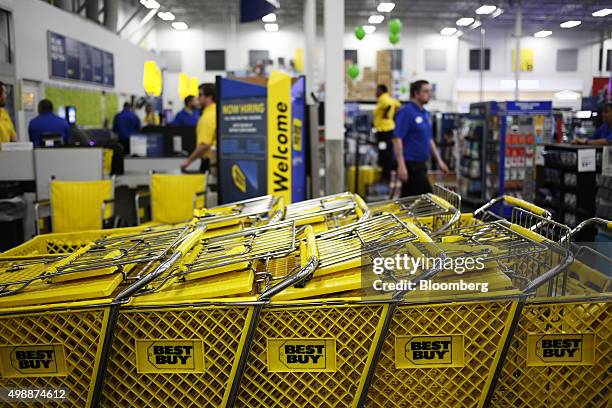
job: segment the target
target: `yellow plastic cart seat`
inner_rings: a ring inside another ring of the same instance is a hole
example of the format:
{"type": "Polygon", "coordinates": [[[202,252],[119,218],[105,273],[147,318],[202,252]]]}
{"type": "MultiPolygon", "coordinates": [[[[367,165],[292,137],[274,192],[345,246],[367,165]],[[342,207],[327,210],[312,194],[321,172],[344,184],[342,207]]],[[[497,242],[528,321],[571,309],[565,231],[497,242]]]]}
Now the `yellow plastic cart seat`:
{"type": "MultiPolygon", "coordinates": [[[[189,174],[185,175],[165,174],[151,174],[151,203],[152,221],[163,224],[174,224],[188,220],[192,217],[194,206],[194,198],[196,194],[206,190],[206,174],[189,174]]],[[[196,201],[196,208],[204,207],[204,197],[199,195],[196,201]]]]}
{"type": "MultiPolygon", "coordinates": [[[[113,196],[113,180],[79,181],[63,181],[53,180],[50,184],[51,211],[53,232],[64,232],[102,229],[102,207],[105,200],[111,200],[113,196]]],[[[108,219],[112,214],[112,205],[108,205],[103,218],[108,219]]]]}

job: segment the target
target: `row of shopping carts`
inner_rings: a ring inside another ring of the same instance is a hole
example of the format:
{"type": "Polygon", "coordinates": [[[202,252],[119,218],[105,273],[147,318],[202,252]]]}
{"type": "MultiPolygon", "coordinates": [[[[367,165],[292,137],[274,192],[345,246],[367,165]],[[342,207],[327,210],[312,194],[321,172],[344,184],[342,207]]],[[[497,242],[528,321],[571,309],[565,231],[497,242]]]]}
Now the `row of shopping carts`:
{"type": "MultiPolygon", "coordinates": [[[[43,235],[0,255],[0,389],[66,389],[64,406],[85,407],[312,407],[523,407],[610,407],[612,261],[603,251],[575,243],[575,235],[588,224],[610,229],[611,222],[592,218],[573,230],[552,220],[544,209],[512,197],[498,197],[472,213],[460,213],[461,199],[455,192],[436,186],[434,193],[366,205],[358,195],[345,193],[288,205],[271,196],[195,211],[193,219],[185,224],[43,235]],[[387,260],[409,262],[410,268],[391,267],[387,260]],[[507,220],[502,207],[513,208],[507,220]]],[[[50,401],[32,400],[25,405],[43,406],[50,401]]]]}

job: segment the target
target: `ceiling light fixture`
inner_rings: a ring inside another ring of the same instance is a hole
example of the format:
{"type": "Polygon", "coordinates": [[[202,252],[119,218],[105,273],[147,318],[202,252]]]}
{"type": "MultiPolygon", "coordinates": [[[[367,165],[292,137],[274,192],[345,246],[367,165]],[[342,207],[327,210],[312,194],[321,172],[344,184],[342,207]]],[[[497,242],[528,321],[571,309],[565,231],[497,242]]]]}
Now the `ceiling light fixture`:
{"type": "Polygon", "coordinates": [[[560,25],[561,28],[572,28],[580,25],[581,23],[581,21],[574,20],[570,20],[562,23],[560,25]]]}
{"type": "Polygon", "coordinates": [[[473,29],[480,27],[482,24],[483,23],[479,20],[477,20],[468,28],[473,29]]]}
{"type": "Polygon", "coordinates": [[[376,29],[376,27],[372,25],[364,25],[363,28],[366,34],[372,34],[376,29]]]}
{"type": "Polygon", "coordinates": [[[578,93],[573,91],[567,90],[561,90],[563,91],[556,92],[554,95],[555,98],[559,100],[576,100],[580,98],[581,94],[578,93]]]}
{"type": "Polygon", "coordinates": [[[394,9],[395,5],[395,3],[391,2],[381,2],[377,7],[377,11],[382,13],[382,12],[386,13],[390,12],[394,9]]]}
{"type": "Polygon", "coordinates": [[[502,8],[498,8],[491,14],[491,18],[495,18],[503,14],[504,10],[502,8]]]}
{"type": "Polygon", "coordinates": [[[487,15],[492,13],[498,8],[494,5],[483,5],[476,9],[476,14],[483,15],[487,15]]]}
{"type": "Polygon", "coordinates": [[[440,32],[441,35],[445,36],[449,36],[455,34],[457,31],[458,30],[454,27],[444,27],[440,32]]]}
{"type": "Polygon", "coordinates": [[[278,32],[279,30],[279,25],[275,23],[270,23],[272,24],[265,24],[264,27],[265,31],[270,32],[278,32]]]}
{"type": "Polygon", "coordinates": [[[150,9],[159,9],[160,7],[160,3],[155,0],[140,0],[140,4],[144,6],[145,8],[150,9]]]}
{"type": "Polygon", "coordinates": [[[592,13],[592,16],[597,17],[604,17],[610,14],[612,14],[612,9],[610,8],[606,8],[599,10],[592,13]]]}
{"type": "Polygon", "coordinates": [[[382,15],[371,15],[368,20],[368,23],[373,24],[379,24],[383,22],[384,20],[384,16],[382,15]]]}
{"type": "Polygon", "coordinates": [[[456,25],[461,26],[468,26],[474,22],[475,20],[474,18],[468,17],[469,18],[463,17],[465,18],[461,18],[456,21],[456,25]]]}
{"type": "Polygon", "coordinates": [[[546,30],[542,30],[535,33],[534,32],[534,37],[539,38],[544,38],[550,36],[552,33],[552,31],[546,30]]]}
{"type": "Polygon", "coordinates": [[[159,12],[158,11],[157,16],[164,21],[171,21],[175,20],[175,16],[172,12],[168,11],[166,12],[159,12]]]}
{"type": "Polygon", "coordinates": [[[184,22],[180,22],[174,22],[172,23],[172,27],[177,30],[186,30],[188,29],[188,25],[184,22]]]}
{"type": "Polygon", "coordinates": [[[265,23],[272,23],[276,22],[277,18],[275,13],[270,13],[262,17],[262,21],[265,23]]]}

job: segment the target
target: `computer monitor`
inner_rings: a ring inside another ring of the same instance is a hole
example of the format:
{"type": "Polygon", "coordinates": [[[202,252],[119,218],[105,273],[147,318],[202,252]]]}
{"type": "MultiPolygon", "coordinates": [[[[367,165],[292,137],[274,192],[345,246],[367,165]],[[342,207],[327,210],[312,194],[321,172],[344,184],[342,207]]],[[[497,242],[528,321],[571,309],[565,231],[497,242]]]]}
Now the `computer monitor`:
{"type": "Polygon", "coordinates": [[[75,125],[76,123],[77,118],[76,113],[76,107],[74,106],[66,106],[65,109],[65,117],[69,124],[70,125],[75,125]]]}
{"type": "Polygon", "coordinates": [[[52,133],[48,132],[50,133],[45,133],[41,134],[41,146],[44,147],[53,147],[62,146],[64,143],[62,136],[58,133],[52,133]]]}

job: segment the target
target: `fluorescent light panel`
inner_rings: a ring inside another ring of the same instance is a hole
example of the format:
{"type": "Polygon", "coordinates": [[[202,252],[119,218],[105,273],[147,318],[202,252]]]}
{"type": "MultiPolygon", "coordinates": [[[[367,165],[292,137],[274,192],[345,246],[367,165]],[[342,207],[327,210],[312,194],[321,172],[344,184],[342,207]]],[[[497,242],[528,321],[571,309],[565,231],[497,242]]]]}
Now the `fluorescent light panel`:
{"type": "Polygon", "coordinates": [[[581,21],[574,20],[570,20],[562,23],[560,25],[561,28],[572,28],[580,25],[581,23],[581,21]]]}
{"type": "Polygon", "coordinates": [[[372,25],[364,25],[363,28],[366,34],[372,34],[376,29],[376,27],[372,25]]]}
{"type": "Polygon", "coordinates": [[[383,22],[384,20],[384,16],[382,15],[371,15],[368,20],[368,23],[373,24],[379,24],[383,22]]]}
{"type": "Polygon", "coordinates": [[[592,16],[597,17],[604,17],[610,14],[612,14],[612,9],[610,8],[606,8],[599,10],[592,13],[592,16]]]}
{"type": "Polygon", "coordinates": [[[449,36],[455,34],[457,31],[458,30],[454,27],[444,27],[440,32],[441,35],[445,36],[449,36]]]}
{"type": "Polygon", "coordinates": [[[140,4],[147,8],[148,9],[159,9],[160,7],[160,3],[155,0],[140,0],[140,4]]]}
{"type": "Polygon", "coordinates": [[[456,21],[456,25],[461,26],[468,26],[474,22],[475,20],[474,18],[468,17],[465,17],[461,18],[456,21]]]}
{"type": "Polygon", "coordinates": [[[277,32],[279,31],[279,27],[278,24],[274,23],[269,23],[271,24],[265,24],[264,27],[265,31],[272,32],[277,32]]]}
{"type": "Polygon", "coordinates": [[[172,27],[177,30],[186,30],[188,29],[188,25],[184,22],[180,22],[174,22],[172,23],[172,27]]]}
{"type": "Polygon", "coordinates": [[[497,8],[496,6],[492,5],[483,5],[476,9],[476,14],[483,15],[487,15],[493,13],[497,8]]]}
{"type": "Polygon", "coordinates": [[[168,11],[166,12],[159,12],[158,11],[157,16],[164,21],[171,21],[175,20],[175,18],[174,14],[168,11]]]}
{"type": "Polygon", "coordinates": [[[265,23],[272,23],[276,22],[277,18],[275,13],[270,13],[262,17],[262,21],[265,23]]]}
{"type": "Polygon", "coordinates": [[[538,38],[542,38],[550,36],[552,33],[552,31],[546,30],[542,30],[535,33],[534,32],[534,37],[538,38]]]}
{"type": "Polygon", "coordinates": [[[567,90],[561,90],[563,91],[556,92],[554,95],[555,98],[559,100],[576,100],[580,98],[582,96],[578,93],[573,91],[567,90]]]}
{"type": "Polygon", "coordinates": [[[382,2],[378,4],[377,11],[382,13],[382,12],[386,13],[390,12],[394,9],[395,5],[395,3],[391,2],[382,2]]]}

